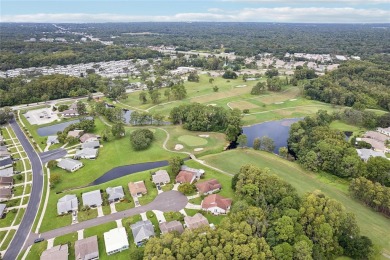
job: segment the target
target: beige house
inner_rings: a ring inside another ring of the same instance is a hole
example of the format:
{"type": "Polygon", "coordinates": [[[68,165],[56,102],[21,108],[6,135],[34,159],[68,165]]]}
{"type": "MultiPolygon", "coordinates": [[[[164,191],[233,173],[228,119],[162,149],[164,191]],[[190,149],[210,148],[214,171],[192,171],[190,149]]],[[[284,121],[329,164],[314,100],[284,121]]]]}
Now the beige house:
{"type": "Polygon", "coordinates": [[[140,181],[136,182],[132,182],[128,183],[128,187],[131,195],[134,197],[140,197],[145,194],[147,193],[147,189],[144,183],[144,181],[140,181]]]}

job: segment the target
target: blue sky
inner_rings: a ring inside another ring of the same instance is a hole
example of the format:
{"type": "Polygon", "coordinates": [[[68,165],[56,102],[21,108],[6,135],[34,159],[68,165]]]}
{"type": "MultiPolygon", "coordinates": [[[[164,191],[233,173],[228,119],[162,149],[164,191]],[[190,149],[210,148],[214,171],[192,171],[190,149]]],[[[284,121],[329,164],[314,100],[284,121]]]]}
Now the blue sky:
{"type": "Polygon", "coordinates": [[[176,0],[171,1],[155,0],[124,0],[114,1],[106,0],[102,1],[84,0],[66,0],[62,1],[56,0],[37,1],[31,0],[0,0],[0,22],[127,22],[158,21],[196,21],[251,22],[297,22],[320,23],[390,23],[390,0],[300,0],[296,1],[280,0],[200,0],[196,1],[176,0]]]}

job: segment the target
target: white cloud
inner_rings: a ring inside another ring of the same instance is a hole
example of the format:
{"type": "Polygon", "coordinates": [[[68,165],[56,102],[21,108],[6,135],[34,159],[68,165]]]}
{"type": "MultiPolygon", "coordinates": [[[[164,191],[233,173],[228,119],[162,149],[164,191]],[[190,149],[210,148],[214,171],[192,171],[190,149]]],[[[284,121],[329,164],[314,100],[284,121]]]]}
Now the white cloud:
{"type": "Polygon", "coordinates": [[[20,15],[1,15],[0,22],[71,22],[75,23],[96,22],[137,22],[152,21],[161,22],[198,21],[212,21],[235,22],[295,22],[318,23],[390,23],[390,10],[376,9],[359,9],[347,7],[345,8],[329,8],[317,7],[303,8],[281,7],[279,8],[246,8],[239,10],[226,12],[220,9],[209,9],[208,12],[200,13],[180,13],[170,16],[152,16],[124,15],[105,13],[96,14],[76,13],[49,14],[45,13],[20,15]]]}

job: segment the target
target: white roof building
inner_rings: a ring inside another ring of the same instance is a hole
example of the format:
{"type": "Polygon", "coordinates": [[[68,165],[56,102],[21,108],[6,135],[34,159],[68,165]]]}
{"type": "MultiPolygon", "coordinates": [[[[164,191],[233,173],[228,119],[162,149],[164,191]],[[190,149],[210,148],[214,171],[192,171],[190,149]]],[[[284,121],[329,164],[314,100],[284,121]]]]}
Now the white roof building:
{"type": "Polygon", "coordinates": [[[107,255],[109,255],[117,253],[122,251],[128,249],[129,245],[129,244],[126,231],[124,227],[120,227],[122,228],[116,228],[104,233],[104,239],[106,251],[107,255]]]}

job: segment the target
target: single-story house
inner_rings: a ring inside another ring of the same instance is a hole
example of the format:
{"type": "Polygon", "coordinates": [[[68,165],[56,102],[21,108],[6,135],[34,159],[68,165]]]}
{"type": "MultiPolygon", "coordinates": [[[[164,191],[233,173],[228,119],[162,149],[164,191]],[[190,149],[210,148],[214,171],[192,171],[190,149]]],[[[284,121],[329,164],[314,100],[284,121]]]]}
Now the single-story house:
{"type": "Polygon", "coordinates": [[[144,241],[155,235],[154,229],[153,225],[150,220],[146,220],[144,221],[139,221],[134,224],[130,225],[130,229],[131,228],[134,240],[134,243],[138,246],[142,245],[144,241]]]}
{"type": "Polygon", "coordinates": [[[0,177],[9,177],[13,176],[13,171],[14,171],[13,167],[7,167],[9,168],[1,169],[0,170],[0,177]]]}
{"type": "Polygon", "coordinates": [[[96,235],[94,236],[83,239],[75,241],[75,259],[78,260],[94,260],[99,259],[99,252],[97,236],[96,235]]]}
{"type": "Polygon", "coordinates": [[[377,131],[380,133],[390,137],[390,127],[384,128],[379,128],[381,127],[377,128],[377,131]]]}
{"type": "Polygon", "coordinates": [[[58,167],[70,172],[73,172],[79,169],[83,166],[83,163],[77,160],[72,159],[68,158],[63,158],[57,165],[58,167]]]}
{"type": "Polygon", "coordinates": [[[74,156],[74,159],[96,159],[98,155],[98,149],[90,148],[85,148],[81,150],[77,150],[74,156]]]}
{"type": "Polygon", "coordinates": [[[144,181],[139,181],[137,182],[132,182],[128,183],[128,187],[131,195],[135,197],[139,197],[147,193],[147,189],[144,183],[144,181]]]}
{"type": "Polygon", "coordinates": [[[85,132],[82,130],[71,130],[73,131],[69,131],[67,137],[71,137],[78,138],[85,132]]]}
{"type": "Polygon", "coordinates": [[[88,133],[83,134],[80,138],[80,141],[83,143],[87,142],[96,141],[99,139],[99,136],[98,136],[94,134],[88,133]]]}
{"type": "Polygon", "coordinates": [[[108,193],[108,200],[110,203],[113,202],[123,199],[125,195],[124,192],[123,188],[122,186],[118,186],[116,187],[112,187],[114,188],[108,187],[106,190],[107,195],[108,193]]]}
{"type": "Polygon", "coordinates": [[[59,143],[58,136],[48,136],[47,138],[47,142],[45,143],[50,144],[57,144],[59,143]]]}
{"type": "Polygon", "coordinates": [[[193,216],[185,216],[184,218],[185,226],[189,229],[194,229],[206,226],[209,226],[209,223],[207,219],[202,214],[198,213],[197,213],[193,216]]]}
{"type": "Polygon", "coordinates": [[[4,169],[10,167],[14,166],[13,165],[13,160],[9,157],[5,158],[0,160],[0,169],[4,169]]]}
{"type": "Polygon", "coordinates": [[[104,233],[104,238],[106,251],[107,255],[111,255],[122,251],[128,249],[129,245],[126,231],[124,227],[120,227],[122,228],[116,228],[104,233]]]}
{"type": "Polygon", "coordinates": [[[52,259],[59,260],[68,260],[68,254],[69,256],[68,248],[68,244],[62,244],[64,245],[59,245],[51,248],[47,250],[43,251],[40,257],[40,260],[54,260],[52,259]]]}
{"type": "Polygon", "coordinates": [[[14,182],[13,177],[0,177],[0,186],[3,187],[12,187],[12,186],[14,182]]]}
{"type": "Polygon", "coordinates": [[[60,113],[64,116],[62,117],[74,117],[79,116],[79,114],[77,110],[71,109],[67,109],[69,110],[65,110],[62,112],[60,113]]]}
{"type": "Polygon", "coordinates": [[[178,183],[191,183],[191,184],[197,180],[199,180],[202,175],[204,174],[204,170],[200,169],[195,169],[182,165],[179,173],[176,177],[175,181],[178,183]]]}
{"type": "Polygon", "coordinates": [[[10,199],[12,196],[12,188],[8,187],[0,189],[0,199],[5,200],[10,199]]]}
{"type": "Polygon", "coordinates": [[[96,191],[87,192],[82,194],[83,205],[85,206],[94,207],[101,206],[102,204],[102,199],[101,195],[100,190],[94,190],[96,191]]]}
{"type": "Polygon", "coordinates": [[[6,212],[6,204],[0,204],[0,218],[4,218],[3,217],[6,212]]]}
{"type": "Polygon", "coordinates": [[[211,179],[206,181],[198,183],[195,184],[196,187],[198,192],[201,194],[208,195],[206,194],[211,194],[220,190],[221,190],[221,184],[215,179],[211,179]]]}
{"type": "Polygon", "coordinates": [[[390,151],[390,149],[386,147],[384,142],[378,141],[374,139],[368,138],[356,138],[356,141],[363,141],[370,144],[375,151],[380,151],[385,152],[390,151]]]}
{"type": "Polygon", "coordinates": [[[82,150],[83,149],[90,148],[96,149],[100,147],[100,143],[97,139],[96,141],[86,142],[81,145],[82,150]]]}
{"type": "Polygon", "coordinates": [[[65,195],[65,196],[59,199],[57,205],[57,211],[58,215],[66,214],[73,211],[77,211],[78,209],[78,200],[76,196],[77,195],[65,195]]]}
{"type": "Polygon", "coordinates": [[[11,158],[11,153],[7,150],[1,150],[0,153],[0,160],[6,159],[7,158],[11,158]]]}
{"type": "Polygon", "coordinates": [[[203,210],[208,211],[216,215],[221,214],[226,214],[230,209],[232,202],[232,200],[228,198],[223,197],[218,194],[211,194],[204,198],[201,204],[202,211],[203,210]]]}
{"type": "Polygon", "coordinates": [[[184,232],[184,230],[183,226],[180,221],[174,220],[175,221],[168,222],[164,222],[159,224],[160,229],[162,234],[165,234],[169,232],[177,232],[180,234],[184,232]]]}
{"type": "Polygon", "coordinates": [[[165,170],[159,170],[155,172],[156,173],[152,175],[152,180],[154,184],[159,185],[165,185],[165,184],[170,182],[170,177],[167,171],[165,170]]]}
{"type": "Polygon", "coordinates": [[[0,151],[9,151],[7,147],[8,146],[2,145],[0,145],[0,151]]]}
{"type": "Polygon", "coordinates": [[[387,158],[383,152],[379,151],[374,151],[370,149],[356,149],[359,157],[365,162],[366,162],[372,157],[380,157],[387,158]]]}

